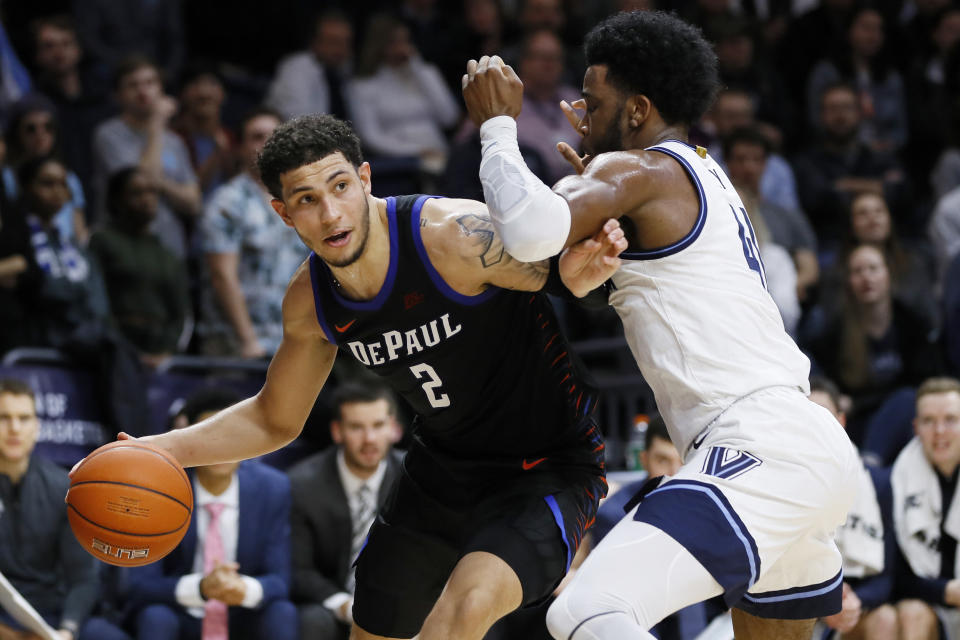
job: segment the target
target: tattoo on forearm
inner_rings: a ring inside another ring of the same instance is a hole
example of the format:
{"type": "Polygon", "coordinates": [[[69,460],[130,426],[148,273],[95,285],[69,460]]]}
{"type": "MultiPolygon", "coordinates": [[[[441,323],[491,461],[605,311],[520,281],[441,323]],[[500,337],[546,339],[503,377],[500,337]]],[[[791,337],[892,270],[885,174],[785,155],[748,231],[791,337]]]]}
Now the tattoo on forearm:
{"type": "Polygon", "coordinates": [[[486,215],[471,213],[455,217],[461,232],[468,240],[474,250],[472,254],[479,258],[484,269],[496,267],[500,270],[511,270],[517,274],[516,288],[539,288],[546,280],[549,270],[549,261],[542,261],[534,263],[525,263],[516,260],[506,252],[501,239],[496,233],[490,217],[486,215]]]}

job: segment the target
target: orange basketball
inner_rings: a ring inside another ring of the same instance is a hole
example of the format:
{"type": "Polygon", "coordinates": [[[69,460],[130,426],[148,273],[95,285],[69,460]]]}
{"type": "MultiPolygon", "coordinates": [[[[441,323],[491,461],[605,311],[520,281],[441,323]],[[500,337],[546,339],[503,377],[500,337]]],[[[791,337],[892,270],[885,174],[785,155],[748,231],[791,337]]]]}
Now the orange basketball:
{"type": "Polygon", "coordinates": [[[193,509],[193,496],[190,480],[175,458],[160,448],[135,440],[123,440],[110,443],[93,451],[74,472],[66,499],[69,523],[76,537],[85,549],[100,560],[118,566],[140,566],[159,560],[175,548],[186,533],[193,509]]]}

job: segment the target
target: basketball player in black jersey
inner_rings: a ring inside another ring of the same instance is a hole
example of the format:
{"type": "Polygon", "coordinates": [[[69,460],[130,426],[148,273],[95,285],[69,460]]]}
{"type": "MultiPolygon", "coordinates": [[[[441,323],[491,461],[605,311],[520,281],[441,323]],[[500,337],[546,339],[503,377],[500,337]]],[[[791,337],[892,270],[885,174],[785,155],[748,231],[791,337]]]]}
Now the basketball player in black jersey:
{"type": "Polygon", "coordinates": [[[253,457],[281,447],[298,435],[341,346],[400,393],[418,413],[402,476],[373,527],[357,562],[352,638],[480,639],[497,619],[520,606],[548,597],[565,573],[605,491],[602,441],[592,414],[597,399],[572,356],[542,289],[562,279],[571,291],[582,294],[600,285],[614,272],[626,243],[615,220],[555,263],[519,263],[506,253],[481,202],[414,196],[380,199],[371,196],[371,167],[361,159],[359,140],[346,124],[330,116],[305,116],[279,126],[258,159],[261,176],[274,198],[272,206],[314,252],[291,279],[283,304],[284,335],[260,393],[195,426],[148,438],[189,466],[253,457]]]}

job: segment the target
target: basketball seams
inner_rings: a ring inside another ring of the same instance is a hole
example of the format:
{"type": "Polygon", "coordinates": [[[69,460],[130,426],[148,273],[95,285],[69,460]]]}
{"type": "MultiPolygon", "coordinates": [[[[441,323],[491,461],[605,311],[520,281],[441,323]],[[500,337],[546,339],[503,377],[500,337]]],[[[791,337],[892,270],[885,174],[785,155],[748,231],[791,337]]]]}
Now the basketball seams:
{"type": "Polygon", "coordinates": [[[188,516],[192,514],[193,508],[189,506],[175,497],[161,491],[140,485],[123,482],[107,480],[86,480],[72,483],[71,489],[78,486],[96,484],[105,484],[123,486],[134,488],[153,493],[167,498],[183,507],[187,512],[188,516]]]}
{"type": "Polygon", "coordinates": [[[178,527],[170,531],[158,533],[141,533],[129,532],[110,528],[96,522],[88,518],[79,511],[74,505],[67,503],[67,507],[73,511],[78,516],[88,523],[98,528],[109,532],[136,538],[142,538],[168,536],[176,533],[182,530],[189,522],[189,518],[185,519],[183,523],[178,527]]]}
{"type": "Polygon", "coordinates": [[[159,457],[176,470],[181,477],[188,485],[191,484],[189,478],[181,465],[177,462],[171,460],[172,456],[168,453],[150,445],[135,441],[118,441],[104,446],[88,455],[77,469],[77,473],[85,466],[86,462],[109,451],[125,448],[130,448],[146,452],[159,457]]]}

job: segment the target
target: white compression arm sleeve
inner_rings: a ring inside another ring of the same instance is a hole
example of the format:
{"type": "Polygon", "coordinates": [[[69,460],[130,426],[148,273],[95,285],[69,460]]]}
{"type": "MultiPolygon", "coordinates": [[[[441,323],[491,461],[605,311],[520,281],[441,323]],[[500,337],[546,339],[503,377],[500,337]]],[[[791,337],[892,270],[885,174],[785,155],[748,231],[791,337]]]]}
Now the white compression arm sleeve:
{"type": "Polygon", "coordinates": [[[543,260],[560,252],[563,248],[571,228],[571,214],[566,200],[554,192],[531,172],[524,162],[518,147],[516,123],[510,116],[498,116],[484,122],[480,129],[482,148],[480,176],[485,198],[493,223],[503,242],[506,250],[512,257],[523,262],[543,260]]]}

